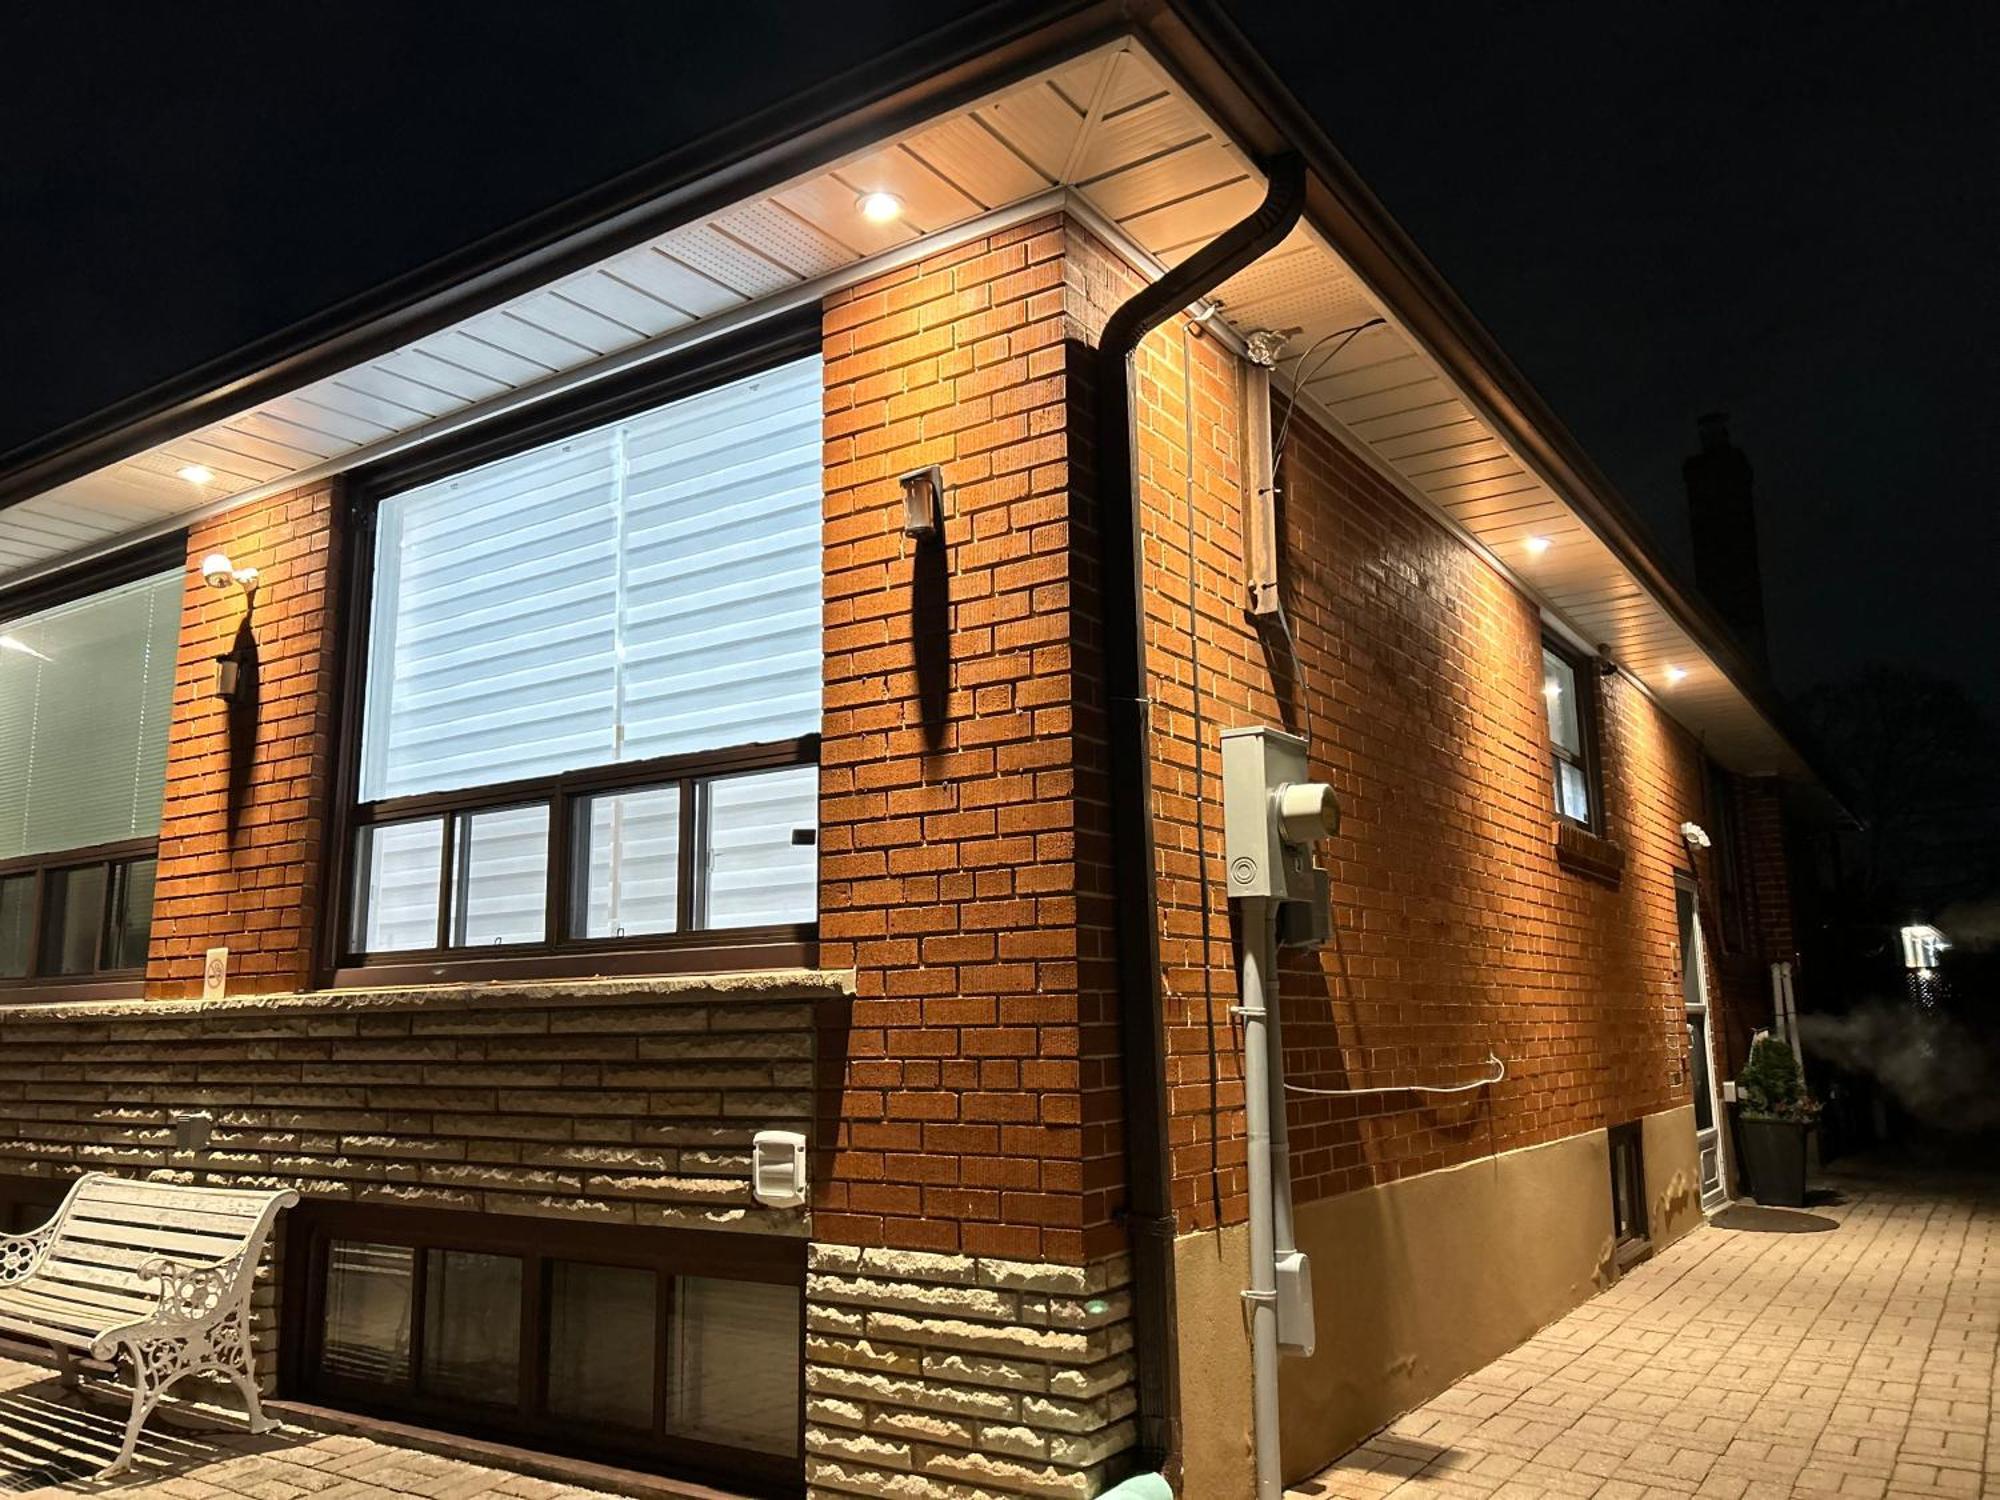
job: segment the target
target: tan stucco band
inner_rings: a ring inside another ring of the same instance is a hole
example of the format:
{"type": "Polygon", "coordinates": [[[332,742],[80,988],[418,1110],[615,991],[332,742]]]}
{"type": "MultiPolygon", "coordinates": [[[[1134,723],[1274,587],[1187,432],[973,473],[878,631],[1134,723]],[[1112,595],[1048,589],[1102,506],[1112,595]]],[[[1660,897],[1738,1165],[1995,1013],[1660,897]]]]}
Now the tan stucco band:
{"type": "MultiPolygon", "coordinates": [[[[1288,1483],[1307,1477],[1388,1422],[1519,1343],[1606,1286],[1615,1278],[1607,1135],[1602,1128],[1296,1208],[1297,1239],[1311,1259],[1317,1330],[1317,1352],[1281,1362],[1284,1470],[1288,1483]]],[[[1249,1343],[1241,1293],[1247,1272],[1247,1228],[1241,1225],[1178,1239],[1175,1249],[1179,1319],[1184,1494],[1230,1500],[1251,1496],[1249,1343]]],[[[1701,1222],[1691,1108],[1681,1107],[1647,1117],[1642,1127],[1653,1245],[1657,1248],[1701,1222]]]]}
{"type": "Polygon", "coordinates": [[[143,1000],[135,999],[0,1005],[0,1025],[16,1026],[29,1023],[151,1020],[205,1016],[289,1014],[324,1012],[508,1009],[635,1004],[738,998],[751,1002],[851,997],[856,987],[852,969],[788,969],[628,978],[581,978],[231,995],[216,999],[143,1000]]]}

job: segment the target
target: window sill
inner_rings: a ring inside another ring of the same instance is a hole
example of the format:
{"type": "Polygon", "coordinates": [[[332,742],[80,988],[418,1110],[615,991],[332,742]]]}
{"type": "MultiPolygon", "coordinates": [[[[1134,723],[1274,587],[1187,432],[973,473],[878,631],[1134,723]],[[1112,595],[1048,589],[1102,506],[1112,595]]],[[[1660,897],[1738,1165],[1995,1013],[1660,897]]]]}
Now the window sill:
{"type": "Polygon", "coordinates": [[[227,996],[221,999],[147,1000],[132,998],[11,1006],[0,999],[0,1022],[144,1020],[233,1013],[268,1014],[371,1011],[386,1012],[544,1009],[561,1006],[608,1006],[711,1001],[717,998],[742,1001],[843,999],[854,995],[856,978],[852,970],[780,968],[727,972],[636,977],[456,982],[227,996]]]}
{"type": "Polygon", "coordinates": [[[109,1002],[139,1000],[143,995],[144,979],[138,970],[112,976],[96,975],[65,979],[48,978],[0,983],[0,1009],[16,1006],[40,1010],[52,1004],[90,1002],[109,1002]]]}
{"type": "Polygon", "coordinates": [[[1615,889],[1621,884],[1626,856],[1622,845],[1598,835],[1566,819],[1558,818],[1554,827],[1556,853],[1559,864],[1569,870],[1615,889]]]}

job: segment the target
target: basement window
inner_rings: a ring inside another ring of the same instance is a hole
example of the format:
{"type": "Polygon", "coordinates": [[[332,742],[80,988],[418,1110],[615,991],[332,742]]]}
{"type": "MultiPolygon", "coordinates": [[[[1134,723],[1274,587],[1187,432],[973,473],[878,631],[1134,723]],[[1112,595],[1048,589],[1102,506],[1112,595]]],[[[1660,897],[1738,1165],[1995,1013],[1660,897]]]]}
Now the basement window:
{"type": "Polygon", "coordinates": [[[1586,830],[1599,831],[1600,823],[1595,714],[1591,693],[1593,679],[1587,663],[1550,637],[1543,644],[1543,693],[1550,738],[1553,789],[1556,811],[1561,817],[1586,830]]]}
{"type": "Polygon", "coordinates": [[[1610,1128],[1608,1133],[1611,1170],[1611,1192],[1617,1261],[1621,1269],[1643,1256],[1649,1245],[1641,1122],[1633,1121],[1610,1128]]]}
{"type": "Polygon", "coordinates": [[[485,438],[482,463],[363,480],[356,515],[372,570],[351,614],[359,623],[359,730],[349,750],[348,876],[332,939],[337,982],[381,982],[453,971],[470,978],[810,963],[817,922],[818,739],[822,673],[821,369],[793,341],[721,376],[679,371],[646,400],[620,393],[617,416],[559,437],[485,438]]]}
{"type": "Polygon", "coordinates": [[[760,1493],[796,1487],[802,1450],[803,1241],[768,1236],[591,1224],[500,1215],[307,1202],[289,1216],[283,1362],[287,1391],[325,1404],[624,1466],[703,1478],[760,1493]]]}
{"type": "Polygon", "coordinates": [[[0,1000],[59,987],[62,994],[120,990],[136,985],[146,964],[184,582],[178,560],[183,543],[175,537],[167,570],[157,568],[162,549],[149,549],[129,581],[83,593],[57,594],[40,607],[0,617],[0,1000]]]}

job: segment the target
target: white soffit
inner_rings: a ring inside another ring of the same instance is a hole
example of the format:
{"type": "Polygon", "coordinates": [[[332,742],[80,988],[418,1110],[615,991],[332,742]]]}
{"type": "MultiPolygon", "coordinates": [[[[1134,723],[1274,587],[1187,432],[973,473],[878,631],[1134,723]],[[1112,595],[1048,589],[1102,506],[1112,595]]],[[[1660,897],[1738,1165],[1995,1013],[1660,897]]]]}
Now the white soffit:
{"type": "Polygon", "coordinates": [[[808,292],[817,294],[926,238],[1070,188],[1140,250],[1170,264],[1254,208],[1264,187],[1244,156],[1135,41],[1115,41],[923,125],[395,350],[0,511],[0,588],[296,481],[336,470],[602,371],[808,292]],[[892,192],[904,205],[900,220],[872,224],[858,212],[861,196],[892,192]],[[195,484],[182,471],[211,476],[195,484]]]}
{"type": "MultiPolygon", "coordinates": [[[[306,479],[337,471],[615,369],[788,301],[806,300],[922,247],[920,241],[1068,191],[1136,250],[1164,266],[1175,263],[1256,208],[1265,185],[1247,156],[1134,38],[1117,41],[400,348],[0,511],[0,588],[306,479]],[[860,197],[881,190],[897,195],[901,218],[873,224],[858,211],[860,197]]],[[[1306,403],[1396,483],[1468,540],[1589,645],[1601,644],[1733,769],[1803,773],[1795,753],[1557,493],[1527,466],[1353,275],[1318,229],[1308,224],[1215,293],[1237,331],[1271,328],[1290,334],[1280,376],[1306,375],[1306,403]],[[1292,361],[1323,335],[1379,317],[1389,324],[1363,332],[1323,366],[1332,339],[1299,370],[1292,361]],[[1551,543],[1539,556],[1526,550],[1530,535],[1551,543]]]]}

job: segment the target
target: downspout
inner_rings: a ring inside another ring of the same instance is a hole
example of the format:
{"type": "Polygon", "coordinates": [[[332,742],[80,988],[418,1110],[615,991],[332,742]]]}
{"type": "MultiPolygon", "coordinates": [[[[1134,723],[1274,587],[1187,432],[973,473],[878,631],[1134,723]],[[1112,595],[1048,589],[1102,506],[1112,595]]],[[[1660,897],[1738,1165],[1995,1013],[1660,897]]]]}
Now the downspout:
{"type": "Polygon", "coordinates": [[[1267,196],[1253,213],[1115,309],[1100,336],[1096,366],[1096,485],[1104,629],[1104,680],[1109,742],[1111,860],[1132,1263],[1139,1448],[1147,1465],[1160,1468],[1176,1449],[1175,1323],[1164,1028],[1160,996],[1156,865],[1137,481],[1136,374],[1131,356],[1146,333],[1278,245],[1298,222],[1304,209],[1306,176],[1302,158],[1287,152],[1264,163],[1267,196]]]}

